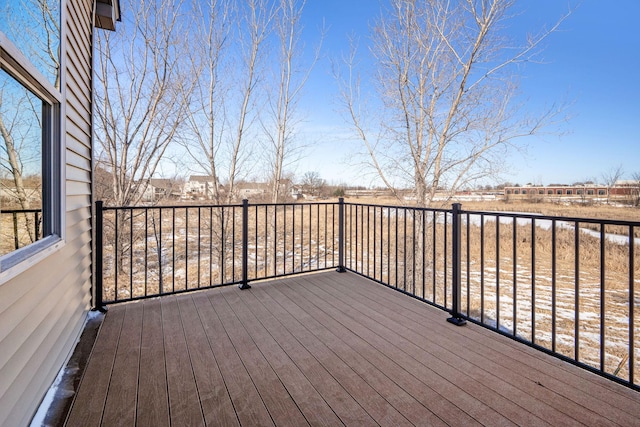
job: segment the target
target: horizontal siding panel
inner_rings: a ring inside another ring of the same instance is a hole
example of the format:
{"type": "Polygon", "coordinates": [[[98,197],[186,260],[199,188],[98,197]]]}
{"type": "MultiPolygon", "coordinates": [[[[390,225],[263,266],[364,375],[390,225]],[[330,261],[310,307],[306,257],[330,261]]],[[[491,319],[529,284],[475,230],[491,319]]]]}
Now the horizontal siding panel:
{"type": "Polygon", "coordinates": [[[73,166],[79,168],[89,171],[91,170],[91,164],[90,160],[84,157],[79,155],[73,151],[67,150],[66,155],[66,159],[67,165],[73,166]]]}
{"type": "Polygon", "coordinates": [[[78,68],[90,69],[91,59],[90,60],[91,50],[91,10],[78,3],[73,5],[68,3],[67,25],[76,31],[67,33],[67,56],[74,56],[78,68]],[[71,52],[73,49],[73,55],[71,52]]]}
{"type": "MultiPolygon", "coordinates": [[[[67,212],[76,210],[88,207],[91,201],[89,195],[84,196],[80,195],[76,195],[67,197],[67,207],[66,205],[67,212]]],[[[67,225],[68,228],[71,225],[67,225]]]]}
{"type": "Polygon", "coordinates": [[[85,10],[78,4],[73,5],[69,2],[67,17],[67,23],[68,27],[73,29],[73,31],[69,31],[66,36],[66,51],[67,57],[73,57],[77,68],[90,69],[91,65],[91,25],[89,19],[91,19],[91,10],[85,10]]]}
{"type": "Polygon", "coordinates": [[[91,220],[92,216],[92,211],[86,207],[82,207],[84,208],[72,210],[66,212],[67,233],[71,229],[78,225],[83,223],[86,221],[91,220]]]}
{"type": "Polygon", "coordinates": [[[84,169],[78,168],[74,166],[68,165],[66,169],[66,176],[67,180],[69,180],[86,183],[90,186],[91,180],[91,172],[84,169]]]}
{"type": "Polygon", "coordinates": [[[74,107],[73,104],[68,104],[66,109],[67,119],[68,126],[71,125],[75,126],[85,134],[90,135],[91,133],[91,129],[90,118],[82,116],[81,109],[80,110],[74,107]]]}
{"type": "Polygon", "coordinates": [[[66,186],[67,196],[73,197],[76,196],[80,196],[87,195],[90,199],[91,192],[91,188],[89,184],[81,182],[66,180],[66,186]]]}
{"type": "MultiPolygon", "coordinates": [[[[56,359],[66,359],[72,347],[63,348],[59,343],[75,341],[88,307],[84,293],[76,284],[85,282],[90,278],[89,274],[79,271],[85,263],[81,263],[62,277],[56,278],[57,286],[49,289],[48,297],[33,306],[31,315],[26,317],[20,327],[20,333],[24,340],[11,359],[3,367],[0,374],[11,386],[9,392],[0,389],[3,401],[0,406],[7,405],[14,408],[9,414],[9,420],[19,421],[17,418],[26,416],[16,404],[27,404],[36,408],[42,397],[34,397],[34,391],[43,387],[34,388],[30,384],[42,382],[44,375],[36,374],[39,370],[56,371],[60,369],[60,361],[55,363],[56,359]]],[[[49,385],[55,375],[50,375],[47,382],[49,385]]]]}
{"type": "MultiPolygon", "coordinates": [[[[21,397],[21,401],[25,401],[32,396],[31,390],[37,390],[48,389],[51,384],[50,378],[55,378],[63,365],[67,360],[69,356],[69,352],[60,352],[50,365],[50,370],[44,373],[40,376],[34,376],[32,380],[26,389],[27,392],[21,397]]],[[[69,316],[69,320],[63,329],[73,331],[68,336],[67,341],[61,344],[63,349],[73,349],[82,331],[83,321],[79,322],[69,316]]],[[[32,416],[28,413],[16,413],[16,420],[22,415],[22,420],[18,421],[17,425],[30,423],[32,416]]],[[[40,406],[41,400],[33,400],[32,406],[40,406]]],[[[55,355],[50,355],[51,359],[55,355]]],[[[14,416],[10,413],[10,417],[14,416]]]]}
{"type": "Polygon", "coordinates": [[[83,83],[82,78],[87,78],[87,75],[83,74],[79,74],[77,70],[72,68],[68,69],[67,90],[67,101],[72,103],[78,107],[82,106],[85,111],[89,112],[91,107],[91,102],[87,95],[83,93],[90,89],[90,81],[84,82],[83,83]]]}
{"type": "MultiPolygon", "coordinates": [[[[41,353],[46,348],[52,349],[59,337],[64,335],[65,331],[52,332],[51,328],[60,322],[61,316],[68,316],[71,308],[82,304],[85,310],[89,308],[84,302],[85,298],[82,291],[82,283],[90,278],[90,273],[85,271],[90,264],[90,259],[77,262],[70,266],[68,259],[78,251],[68,244],[58,257],[52,257],[37,267],[49,272],[50,280],[42,280],[41,273],[34,268],[21,275],[23,283],[34,283],[33,290],[17,303],[15,309],[5,312],[0,320],[4,332],[10,332],[0,340],[1,347],[14,349],[13,353],[0,355],[0,376],[4,379],[0,387],[0,395],[4,396],[7,387],[17,378],[22,375],[31,376],[36,369],[23,371],[31,353],[41,353]],[[46,337],[53,336],[53,341],[48,341],[46,337]],[[59,268],[61,264],[72,268],[59,268]],[[13,321],[10,315],[18,319],[13,321]],[[9,324],[12,330],[7,331],[9,324]]],[[[76,323],[81,319],[77,316],[76,323]]]]}
{"type": "Polygon", "coordinates": [[[91,223],[88,219],[83,221],[76,224],[73,228],[69,228],[66,236],[69,243],[76,245],[80,244],[89,245],[91,242],[91,223]]]}
{"type": "Polygon", "coordinates": [[[69,123],[66,130],[66,141],[65,141],[67,149],[74,151],[77,153],[86,153],[87,158],[91,153],[91,148],[89,144],[91,136],[73,124],[69,123]]]}

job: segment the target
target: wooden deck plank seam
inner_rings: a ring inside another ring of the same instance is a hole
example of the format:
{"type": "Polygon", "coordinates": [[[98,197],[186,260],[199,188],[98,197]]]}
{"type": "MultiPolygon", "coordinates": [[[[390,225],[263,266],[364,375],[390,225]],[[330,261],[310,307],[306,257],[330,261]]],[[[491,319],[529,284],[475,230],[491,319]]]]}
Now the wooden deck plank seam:
{"type": "MultiPolygon", "coordinates": [[[[356,352],[347,343],[339,338],[328,329],[326,330],[331,334],[344,345],[348,347],[350,350],[356,352]]],[[[356,372],[359,376],[373,388],[377,390],[369,381],[366,376],[359,374],[361,373],[356,372]]],[[[349,365],[348,360],[341,356],[333,349],[331,349],[341,360],[349,365]]],[[[396,386],[401,387],[381,371],[379,371],[381,375],[385,376],[389,381],[393,382],[396,386]]],[[[435,416],[431,411],[429,411],[427,407],[417,400],[416,403],[421,405],[428,411],[435,416]]],[[[310,330],[309,330],[317,339],[322,340],[317,334],[310,330]]],[[[382,395],[382,396],[389,404],[393,405],[386,396],[382,395]]],[[[369,364],[373,367],[375,365],[369,364]]],[[[311,320],[316,320],[312,318],[311,320]]],[[[352,369],[354,367],[350,366],[352,369]]]]}
{"type": "MultiPolygon", "coordinates": [[[[499,343],[504,345],[510,349],[508,354],[512,353],[511,348],[518,351],[529,357],[535,358],[557,369],[563,370],[569,375],[575,377],[580,381],[589,376],[594,374],[585,370],[576,371],[571,369],[573,366],[557,358],[546,358],[540,357],[545,353],[533,348],[522,344],[512,340],[502,341],[499,343]]],[[[621,391],[627,391],[632,394],[636,392],[629,389],[621,389],[616,387],[613,382],[605,379],[598,387],[604,387],[613,392],[619,395],[621,391]]],[[[421,310],[421,301],[410,298],[406,299],[406,303],[411,304],[419,311],[421,310]]],[[[486,328],[482,328],[478,331],[484,335],[490,337],[495,337],[495,332],[486,328]]],[[[459,331],[468,338],[473,339],[465,333],[463,328],[459,331]]],[[[589,386],[583,391],[590,391],[589,386]]],[[[479,345],[485,341],[477,341],[479,345]]],[[[402,306],[405,306],[405,301],[402,302],[402,306]]]]}
{"type": "MultiPolygon", "coordinates": [[[[278,387],[280,392],[285,391],[288,396],[284,396],[285,402],[278,399],[280,404],[293,403],[297,408],[301,415],[304,416],[280,378],[266,359],[264,354],[246,328],[227,300],[223,293],[218,293],[218,300],[224,301],[225,307],[233,317],[223,316],[229,321],[233,321],[236,325],[235,329],[232,324],[230,326],[233,333],[230,337],[243,363],[249,372],[254,371],[260,367],[251,368],[246,365],[245,361],[257,363],[254,357],[250,357],[249,352],[259,353],[261,363],[265,368],[261,375],[271,375],[277,379],[281,387],[278,387]],[[247,348],[247,342],[249,340],[251,348],[247,348]],[[241,347],[242,351],[237,348],[241,347]],[[235,341],[233,336],[236,336],[235,341]]],[[[271,390],[267,391],[263,385],[255,382],[256,377],[253,374],[251,377],[265,406],[269,412],[274,424],[278,424],[277,420],[281,415],[273,412],[277,408],[271,409],[272,405],[268,402],[274,399],[271,394],[276,392],[276,390],[271,390]]],[[[287,408],[279,408],[282,410],[287,408]]]]}
{"type": "MultiPolygon", "coordinates": [[[[234,411],[235,418],[239,426],[240,425],[240,421],[237,414],[237,409],[235,404],[231,396],[231,391],[229,390],[229,386],[225,377],[222,373],[218,359],[218,356],[214,350],[213,346],[209,337],[204,330],[205,320],[202,316],[201,312],[198,310],[192,295],[190,295],[190,301],[193,303],[195,316],[198,318],[207,342],[207,345],[211,351],[212,363],[219,374],[230,403],[234,411]]],[[[204,414],[204,407],[203,412],[204,414]]],[[[205,419],[206,422],[206,416],[205,419]]]]}
{"type": "MultiPolygon", "coordinates": [[[[467,361],[472,365],[479,369],[486,370],[494,376],[504,375],[509,385],[513,387],[519,387],[517,392],[525,393],[525,396],[542,397],[544,402],[554,407],[558,400],[565,402],[558,405],[558,408],[552,410],[561,410],[563,406],[573,402],[556,393],[553,397],[547,397],[545,393],[540,392],[538,384],[523,377],[517,375],[517,373],[501,367],[490,359],[485,357],[481,354],[463,347],[454,340],[448,340],[448,349],[453,351],[456,356],[467,361]]],[[[426,336],[421,329],[417,328],[410,323],[413,330],[420,334],[419,336],[423,338],[422,342],[434,342],[437,344],[442,341],[440,332],[429,336],[426,336]]],[[[580,412],[574,411],[572,414],[584,417],[600,415],[580,405],[580,412]]],[[[446,329],[449,325],[444,322],[442,318],[433,327],[439,329],[446,329]]],[[[380,309],[380,313],[386,313],[385,311],[380,309]]],[[[413,318],[413,322],[420,323],[413,318]]],[[[566,412],[562,412],[568,415],[570,415],[566,412]]],[[[402,315],[400,311],[398,315],[402,315]]]]}
{"type": "MultiPolygon", "coordinates": [[[[544,353],[499,335],[484,328],[478,328],[481,333],[493,339],[499,337],[504,339],[497,341],[506,348],[513,351],[509,352],[500,352],[501,356],[512,360],[518,363],[522,363],[522,358],[513,355],[514,350],[518,355],[526,355],[528,360],[533,359],[542,363],[548,368],[554,368],[557,372],[558,368],[562,374],[571,378],[575,378],[575,382],[581,385],[585,376],[590,377],[605,385],[610,385],[611,381],[605,379],[597,376],[585,370],[570,369],[575,367],[567,363],[555,358],[542,357],[544,353]],[[550,363],[550,359],[557,363],[550,363]]],[[[524,370],[521,369],[519,372],[526,375],[531,375],[531,372],[538,372],[548,378],[548,374],[532,365],[529,365],[530,369],[524,370]]],[[[609,400],[613,400],[613,403],[619,406],[619,399],[613,399],[604,390],[593,397],[601,398],[605,397],[609,400]]],[[[582,387],[580,391],[592,396],[594,395],[594,389],[598,390],[599,386],[597,383],[594,387],[582,387]]],[[[396,298],[397,301],[403,301],[401,303],[414,304],[420,308],[421,301],[404,298],[405,299],[396,298]]],[[[474,341],[476,344],[489,349],[491,351],[498,351],[494,347],[488,348],[483,341],[474,341]]],[[[635,408],[635,413],[637,416],[637,408],[634,401],[629,398],[630,407],[635,408]]],[[[466,339],[470,338],[463,327],[458,332],[464,335],[466,339]]],[[[626,412],[629,407],[617,407],[626,412]]],[[[579,402],[574,402],[586,408],[588,407],[579,402]]],[[[615,391],[619,392],[621,387],[617,387],[615,391]]],[[[558,394],[563,395],[561,391],[557,391],[558,394]]],[[[628,414],[634,416],[634,411],[628,414]]],[[[436,323],[436,328],[441,326],[436,323]]],[[[633,393],[632,389],[627,392],[633,393]]],[[[555,381],[552,377],[550,381],[555,381]]],[[[379,289],[385,289],[383,286],[379,289]]],[[[609,388],[602,386],[607,390],[609,388]]]]}
{"type": "MultiPolygon", "coordinates": [[[[297,346],[304,349],[313,360],[315,360],[315,364],[322,369],[325,374],[332,378],[333,382],[344,392],[346,396],[359,406],[366,414],[368,412],[356,401],[353,398],[348,392],[340,381],[331,371],[318,357],[314,352],[310,350],[306,344],[300,339],[300,336],[296,335],[291,329],[291,323],[282,323],[278,318],[279,325],[287,331],[289,337],[294,340],[297,346]]],[[[314,385],[314,379],[305,374],[308,380],[314,385]]],[[[294,362],[303,372],[307,370],[294,361],[294,362]]],[[[318,390],[316,385],[316,391],[317,389],[322,396],[323,395],[322,391],[318,390]]],[[[341,418],[342,418],[335,409],[333,410],[341,418]]],[[[331,406],[331,403],[327,403],[331,406]]],[[[373,421],[372,417],[370,420],[373,421]]]]}
{"type": "MultiPolygon", "coordinates": [[[[188,329],[185,325],[185,318],[180,302],[181,298],[176,298],[177,305],[180,321],[180,323],[185,340],[186,345],[186,349],[189,360],[197,395],[199,396],[198,401],[202,417],[203,424],[206,424],[205,411],[202,402],[202,392],[200,389],[199,383],[197,379],[197,373],[195,370],[194,358],[192,354],[192,348],[189,344],[187,330],[188,329]]],[[[188,298],[191,298],[190,294],[188,298]]]]}
{"type": "MultiPolygon", "coordinates": [[[[317,397],[323,400],[327,406],[337,418],[335,411],[333,411],[324,398],[315,387],[308,379],[296,364],[277,341],[270,331],[266,329],[262,321],[249,307],[246,301],[250,296],[250,292],[243,292],[243,298],[236,298],[245,308],[245,312],[238,312],[238,307],[233,304],[225,294],[227,301],[234,311],[247,331],[252,337],[254,341],[284,386],[289,392],[290,395],[307,421],[312,424],[308,417],[305,410],[302,408],[293,394],[292,386],[288,385],[288,381],[284,378],[278,367],[274,365],[273,361],[275,356],[271,356],[265,354],[265,350],[261,342],[256,341],[257,337],[254,335],[258,332],[252,330],[247,324],[247,320],[242,319],[252,318],[252,323],[259,325],[261,329],[270,339],[273,345],[277,346],[286,359],[295,366],[299,374],[306,380],[308,384],[315,392],[317,397]]],[[[280,364],[283,361],[279,360],[280,364]]]]}
{"type": "MultiPolygon", "coordinates": [[[[366,378],[361,375],[347,363],[332,349],[322,340],[316,340],[321,344],[328,354],[328,356],[336,360],[350,373],[352,378],[356,377],[361,386],[369,387],[369,391],[374,395],[369,395],[366,393],[360,393],[369,396],[368,400],[375,399],[375,396],[386,403],[389,407],[394,409],[396,417],[400,417],[402,419],[396,421],[396,423],[408,421],[405,415],[392,406],[390,402],[373,387],[369,383],[366,378]]],[[[329,361],[325,361],[323,358],[318,360],[336,380],[342,384],[342,375],[336,376],[331,372],[337,368],[329,361]]],[[[375,413],[379,408],[373,405],[359,402],[360,406],[373,418],[377,420],[375,413]]],[[[304,331],[305,336],[313,339],[313,334],[306,325],[299,322],[304,331]]],[[[352,387],[355,385],[350,386],[343,384],[343,387],[352,395],[357,395],[352,391],[350,392],[346,387],[352,387]]]]}
{"type": "MultiPolygon", "coordinates": [[[[323,360],[325,358],[320,358],[314,349],[310,348],[310,344],[315,345],[322,345],[323,350],[329,350],[324,343],[319,341],[315,342],[307,329],[296,317],[288,313],[279,301],[272,299],[272,306],[265,306],[266,309],[271,311],[276,310],[285,310],[282,314],[290,317],[287,322],[282,321],[279,315],[277,318],[281,327],[288,331],[292,338],[310,354],[314,359],[318,365],[322,367],[323,371],[327,373],[343,392],[347,393],[347,396],[362,409],[368,416],[372,416],[354,397],[348,390],[349,385],[342,382],[340,377],[334,373],[335,367],[323,360]],[[297,332],[293,329],[294,325],[302,329],[297,332]]],[[[264,303],[264,298],[260,301],[264,303]]]]}
{"type": "MultiPolygon", "coordinates": [[[[438,390],[435,389],[422,381],[423,385],[433,391],[435,394],[440,395],[444,400],[446,397],[441,395],[438,390]]],[[[394,359],[380,350],[374,347],[374,351],[379,351],[392,362],[396,363],[394,359]]],[[[292,301],[292,303],[298,305],[302,302],[303,303],[308,302],[306,298],[301,301],[292,301]]],[[[401,368],[407,372],[407,373],[413,377],[415,377],[415,374],[406,370],[403,366],[398,366],[401,368]]],[[[308,312],[309,308],[307,307],[299,306],[301,310],[308,312]]],[[[291,295],[289,295],[282,293],[282,296],[291,300],[291,295]]],[[[354,335],[364,341],[366,341],[366,338],[361,337],[354,333],[354,335]]],[[[345,326],[341,324],[340,327],[345,329],[343,330],[349,330],[345,326]]],[[[273,291],[282,292],[279,290],[275,290],[269,289],[269,291],[273,291]]],[[[449,401],[449,403],[453,403],[453,406],[457,406],[453,402],[449,401]]]]}
{"type": "MultiPolygon", "coordinates": [[[[428,353],[432,354],[435,359],[446,361],[452,359],[441,353],[444,351],[453,353],[455,359],[463,360],[470,365],[471,369],[463,365],[465,372],[470,372],[476,380],[488,386],[495,392],[512,401],[519,406],[523,406],[511,397],[519,396],[520,401],[535,407],[524,408],[532,413],[545,413],[545,418],[549,417],[559,411],[547,402],[538,401],[546,406],[534,405],[536,401],[528,398],[532,395],[529,391],[536,389],[531,387],[526,388],[527,383],[515,380],[506,382],[498,373],[487,370],[483,364],[477,363],[464,356],[465,352],[461,351],[455,351],[450,347],[445,347],[439,343],[440,334],[432,334],[427,336],[422,329],[418,328],[415,324],[423,324],[413,319],[403,316],[402,311],[394,312],[395,316],[406,319],[406,323],[392,316],[383,309],[380,303],[377,310],[367,310],[377,316],[382,316],[396,324],[397,328],[388,327],[391,331],[396,331],[410,342],[415,344],[428,353]],[[490,385],[499,379],[498,385],[503,384],[506,390],[501,390],[490,385]],[[434,346],[425,347],[426,341],[434,346]],[[436,347],[441,349],[437,352],[431,351],[436,347]],[[406,327],[405,331],[402,327],[406,327]]],[[[348,290],[341,289],[341,291],[353,298],[356,304],[362,304],[365,308],[369,306],[376,307],[370,299],[366,304],[356,300],[354,295],[348,290]]],[[[444,318],[438,319],[442,324],[442,329],[451,328],[450,324],[445,324],[444,318]]],[[[455,370],[462,367],[448,362],[455,370]]],[[[481,361],[485,364],[491,362],[480,356],[481,361]]],[[[368,316],[364,310],[360,310],[362,315],[368,316]]],[[[374,317],[373,321],[380,321],[374,317]]]]}
{"type": "MultiPolygon", "coordinates": [[[[398,352],[412,360],[414,367],[429,372],[426,376],[419,378],[422,380],[431,380],[432,384],[424,384],[437,392],[456,406],[461,409],[479,422],[484,422],[477,418],[478,415],[489,416],[493,424],[503,423],[505,419],[503,415],[484,403],[479,402],[474,396],[459,388],[456,384],[451,382],[451,379],[444,376],[417,360],[410,354],[400,348],[396,347],[394,343],[376,332],[369,329],[365,326],[353,321],[352,317],[347,320],[339,320],[339,318],[346,315],[336,308],[331,306],[331,308],[334,314],[326,313],[344,326],[346,328],[367,341],[373,340],[380,344],[375,347],[387,348],[396,354],[389,357],[392,359],[399,355],[398,352]],[[466,397],[466,401],[471,407],[464,408],[459,405],[465,401],[461,398],[466,397]],[[365,337],[356,329],[362,329],[372,335],[365,337]],[[451,394],[446,396],[440,392],[443,388],[448,389],[451,394]],[[450,399],[451,395],[456,395],[456,401],[450,399]],[[475,408],[474,416],[468,411],[475,408]],[[455,390],[458,394],[454,393],[455,390]]],[[[317,303],[309,298],[305,298],[306,301],[317,306],[317,303]]],[[[408,371],[415,377],[417,373],[408,371]]]]}
{"type": "MultiPolygon", "coordinates": [[[[512,344],[519,345],[521,346],[521,344],[513,342],[515,343],[512,344]]],[[[449,325],[444,325],[444,324],[443,322],[443,327],[447,328],[446,327],[449,325]]],[[[502,338],[506,340],[509,338],[501,337],[502,338]]],[[[494,339],[496,338],[495,336],[494,339]]]]}
{"type": "Polygon", "coordinates": [[[213,337],[210,335],[213,331],[208,323],[203,322],[210,344],[216,353],[217,349],[221,351],[232,351],[232,355],[226,358],[223,353],[220,361],[224,363],[224,371],[221,365],[221,373],[225,379],[225,372],[232,374],[230,380],[239,385],[238,375],[252,384],[249,390],[242,390],[241,401],[233,400],[238,398],[235,393],[229,389],[230,382],[226,385],[239,421],[242,425],[242,421],[241,414],[254,420],[254,417],[260,417],[259,412],[263,409],[273,424],[273,419],[265,405],[255,384],[254,380],[251,376],[232,341],[224,324],[219,312],[215,308],[210,297],[204,294],[199,310],[202,319],[209,319],[203,315],[202,310],[209,309],[218,327],[216,328],[224,333],[224,339],[220,335],[213,337]],[[262,407],[254,403],[246,407],[238,404],[245,403],[245,399],[250,393],[259,396],[262,407]],[[242,366],[242,370],[237,370],[232,366],[228,366],[231,362],[242,366]],[[225,346],[225,342],[227,347],[216,347],[212,340],[215,340],[219,346],[225,346]],[[248,408],[249,414],[244,412],[248,408]],[[237,381],[232,381],[234,377],[237,381]]]}

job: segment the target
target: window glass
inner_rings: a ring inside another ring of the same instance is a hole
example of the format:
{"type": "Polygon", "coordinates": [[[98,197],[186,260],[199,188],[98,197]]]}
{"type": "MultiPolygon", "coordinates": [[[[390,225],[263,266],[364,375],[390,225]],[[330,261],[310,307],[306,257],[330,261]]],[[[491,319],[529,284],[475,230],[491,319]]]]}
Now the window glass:
{"type": "Polygon", "coordinates": [[[56,88],[60,89],[60,0],[4,0],[0,6],[0,30],[22,53],[56,88]]]}
{"type": "Polygon", "coordinates": [[[43,148],[44,137],[43,130],[43,116],[46,106],[41,100],[4,71],[0,69],[0,232],[1,236],[0,251],[1,256],[39,240],[42,236],[43,166],[44,157],[43,148]]]}

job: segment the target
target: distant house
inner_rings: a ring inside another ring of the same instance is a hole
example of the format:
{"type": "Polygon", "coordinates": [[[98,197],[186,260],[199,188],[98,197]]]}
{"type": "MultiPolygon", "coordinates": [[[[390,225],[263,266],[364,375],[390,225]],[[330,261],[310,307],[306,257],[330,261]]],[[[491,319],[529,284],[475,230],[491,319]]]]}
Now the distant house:
{"type": "Polygon", "coordinates": [[[190,200],[211,200],[215,195],[215,178],[211,176],[192,175],[184,185],[182,191],[182,198],[190,200]]]}
{"type": "MultiPolygon", "coordinates": [[[[236,184],[234,192],[239,200],[246,199],[271,200],[273,189],[272,183],[262,182],[241,182],[236,184]]],[[[286,179],[281,179],[279,187],[279,197],[280,201],[283,201],[290,197],[295,197],[292,191],[292,184],[290,180],[286,179]]]]}
{"type": "Polygon", "coordinates": [[[238,195],[239,199],[248,199],[263,198],[267,196],[271,191],[269,183],[249,182],[242,182],[237,184],[235,188],[238,195]]]}
{"type": "Polygon", "coordinates": [[[21,131],[32,131],[29,140],[37,149],[26,154],[37,158],[37,166],[32,172],[42,177],[42,239],[0,257],[0,425],[16,427],[28,425],[58,373],[70,356],[82,330],[92,305],[93,273],[93,224],[92,121],[93,101],[94,27],[113,30],[120,14],[118,0],[48,0],[44,2],[3,1],[3,16],[0,20],[0,87],[3,92],[2,111],[9,111],[22,122],[21,131]],[[48,55],[34,53],[34,49],[45,45],[48,55]],[[20,26],[10,17],[21,17],[20,26]]]}
{"type": "Polygon", "coordinates": [[[154,202],[179,198],[181,194],[181,190],[178,184],[174,181],[170,179],[150,179],[146,187],[142,191],[142,202],[154,202]]]}

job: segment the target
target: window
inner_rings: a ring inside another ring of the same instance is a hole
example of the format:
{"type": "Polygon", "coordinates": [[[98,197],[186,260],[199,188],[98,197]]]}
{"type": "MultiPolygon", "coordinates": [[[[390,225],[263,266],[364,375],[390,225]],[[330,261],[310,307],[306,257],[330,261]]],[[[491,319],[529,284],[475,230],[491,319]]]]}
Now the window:
{"type": "Polygon", "coordinates": [[[569,189],[567,191],[566,189],[566,193],[567,195],[571,195],[573,194],[573,190],[569,189]]]}
{"type": "Polygon", "coordinates": [[[577,190],[577,195],[583,195],[583,190],[577,190]]]}
{"type": "Polygon", "coordinates": [[[544,190],[540,189],[539,191],[538,189],[538,194],[540,195],[544,195],[544,190]]]}
{"type": "Polygon", "coordinates": [[[547,193],[549,195],[553,195],[553,190],[548,190],[547,193]]]}
{"type": "Polygon", "coordinates": [[[594,190],[590,190],[592,189],[588,190],[587,191],[587,195],[594,195],[594,190]]]}
{"type": "Polygon", "coordinates": [[[605,194],[606,196],[606,190],[602,189],[598,190],[598,195],[604,196],[605,194]]]}
{"type": "Polygon", "coordinates": [[[60,0],[10,0],[0,7],[3,16],[12,16],[11,20],[4,19],[0,21],[0,271],[3,271],[58,240],[61,234],[60,107],[60,0]]]}
{"type": "Polygon", "coordinates": [[[557,196],[558,195],[562,195],[563,194],[563,190],[559,189],[556,191],[557,196]]]}

